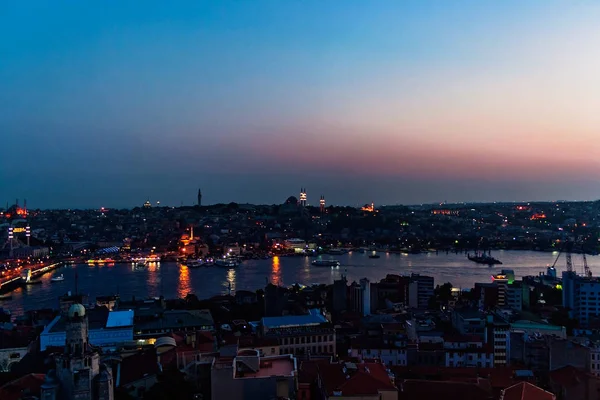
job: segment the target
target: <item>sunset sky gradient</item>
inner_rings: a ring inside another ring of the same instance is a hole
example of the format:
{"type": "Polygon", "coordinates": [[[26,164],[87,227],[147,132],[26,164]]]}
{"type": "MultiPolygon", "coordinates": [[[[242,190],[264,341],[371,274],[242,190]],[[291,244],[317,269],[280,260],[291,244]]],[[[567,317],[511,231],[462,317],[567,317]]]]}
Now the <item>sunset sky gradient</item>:
{"type": "Polygon", "coordinates": [[[266,1],[196,0],[171,2],[157,1],[17,1],[0,3],[0,134],[3,144],[0,167],[0,202],[26,197],[33,207],[131,207],[149,199],[171,205],[193,204],[197,187],[202,187],[206,203],[227,202],[280,203],[306,186],[310,204],[324,194],[330,204],[384,204],[456,201],[590,200],[600,196],[600,1],[509,0],[495,1],[362,0],[266,1]]]}

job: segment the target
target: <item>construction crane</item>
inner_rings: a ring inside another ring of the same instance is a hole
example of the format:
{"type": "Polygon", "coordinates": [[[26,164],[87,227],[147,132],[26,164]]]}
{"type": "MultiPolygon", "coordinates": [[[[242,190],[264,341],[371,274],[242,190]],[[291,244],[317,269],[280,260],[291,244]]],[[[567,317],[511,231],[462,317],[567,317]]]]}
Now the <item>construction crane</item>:
{"type": "Polygon", "coordinates": [[[572,256],[571,251],[569,247],[567,247],[566,258],[566,267],[568,272],[572,272],[573,271],[572,256]]]}
{"type": "Polygon", "coordinates": [[[572,243],[568,241],[565,241],[558,254],[552,266],[554,269],[562,253],[565,252],[566,260],[566,265],[568,273],[573,271],[572,257],[571,252],[572,247],[572,243]]]}
{"type": "Polygon", "coordinates": [[[588,266],[586,254],[584,252],[583,255],[583,259],[584,271],[584,275],[589,278],[593,277],[592,276],[592,273],[588,266]]]}

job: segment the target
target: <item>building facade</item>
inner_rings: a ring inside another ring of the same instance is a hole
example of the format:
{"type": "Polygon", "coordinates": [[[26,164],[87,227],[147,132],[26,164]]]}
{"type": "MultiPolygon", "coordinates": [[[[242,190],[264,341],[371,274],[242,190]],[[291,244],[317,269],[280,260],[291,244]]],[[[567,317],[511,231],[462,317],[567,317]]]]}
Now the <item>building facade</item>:
{"type": "Polygon", "coordinates": [[[88,320],[84,306],[80,304],[73,304],[68,311],[66,325],[66,337],[64,345],[64,352],[55,358],[55,369],[49,372],[41,389],[42,400],[114,400],[114,390],[111,370],[101,363],[99,354],[90,345],[88,339],[88,320]]]}

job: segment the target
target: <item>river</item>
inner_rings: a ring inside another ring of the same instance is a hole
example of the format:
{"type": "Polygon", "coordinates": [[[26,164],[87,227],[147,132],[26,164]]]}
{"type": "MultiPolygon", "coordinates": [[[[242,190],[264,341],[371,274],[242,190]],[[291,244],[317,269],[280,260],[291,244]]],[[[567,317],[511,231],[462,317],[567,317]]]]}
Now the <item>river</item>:
{"type": "MultiPolygon", "coordinates": [[[[188,293],[195,293],[200,299],[237,290],[255,290],[264,286],[267,281],[279,285],[324,283],[330,284],[344,273],[350,282],[366,277],[375,282],[389,274],[403,274],[418,273],[435,277],[435,284],[450,282],[456,287],[471,288],[475,282],[489,282],[491,275],[505,268],[514,270],[515,276],[536,275],[554,262],[557,253],[525,251],[496,251],[491,255],[503,261],[503,265],[489,267],[468,261],[464,254],[431,253],[402,255],[381,253],[381,259],[370,259],[367,254],[355,252],[338,256],[323,256],[327,258],[335,258],[341,262],[341,267],[333,269],[328,267],[315,267],[311,265],[311,258],[297,257],[277,257],[267,260],[248,260],[235,269],[214,267],[190,269],[173,262],[152,263],[145,270],[136,270],[130,264],[98,265],[81,264],[63,267],[41,277],[41,284],[20,288],[12,292],[12,299],[0,301],[0,306],[17,315],[31,309],[58,308],[58,297],[70,290],[75,292],[76,275],[79,292],[88,294],[91,301],[97,296],[119,293],[122,298],[143,298],[163,295],[167,298],[185,297],[188,293]],[[65,280],[61,282],[50,282],[51,276],[64,274],[65,280]]],[[[588,256],[588,264],[595,277],[600,275],[600,256],[588,256]]],[[[574,271],[583,272],[582,255],[573,254],[574,271]]],[[[565,269],[565,259],[563,254],[557,264],[558,275],[565,269]]]]}

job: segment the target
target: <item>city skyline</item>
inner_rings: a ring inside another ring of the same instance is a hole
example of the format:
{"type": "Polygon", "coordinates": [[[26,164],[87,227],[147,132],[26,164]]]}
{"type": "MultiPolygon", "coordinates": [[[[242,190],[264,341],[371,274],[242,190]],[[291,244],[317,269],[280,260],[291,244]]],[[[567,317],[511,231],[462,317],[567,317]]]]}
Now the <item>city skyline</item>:
{"type": "Polygon", "coordinates": [[[0,33],[11,40],[0,41],[0,129],[4,143],[0,166],[0,192],[7,198],[27,198],[32,208],[134,207],[149,198],[167,205],[194,204],[199,185],[206,204],[235,202],[277,205],[306,186],[309,204],[317,206],[323,194],[328,205],[398,204],[511,201],[594,200],[600,198],[600,145],[597,139],[600,117],[594,106],[600,103],[600,56],[595,45],[600,39],[600,3],[544,1],[483,3],[474,1],[440,2],[291,2],[257,1],[246,3],[199,1],[168,4],[160,2],[51,5],[37,1],[2,5],[0,33]]]}

